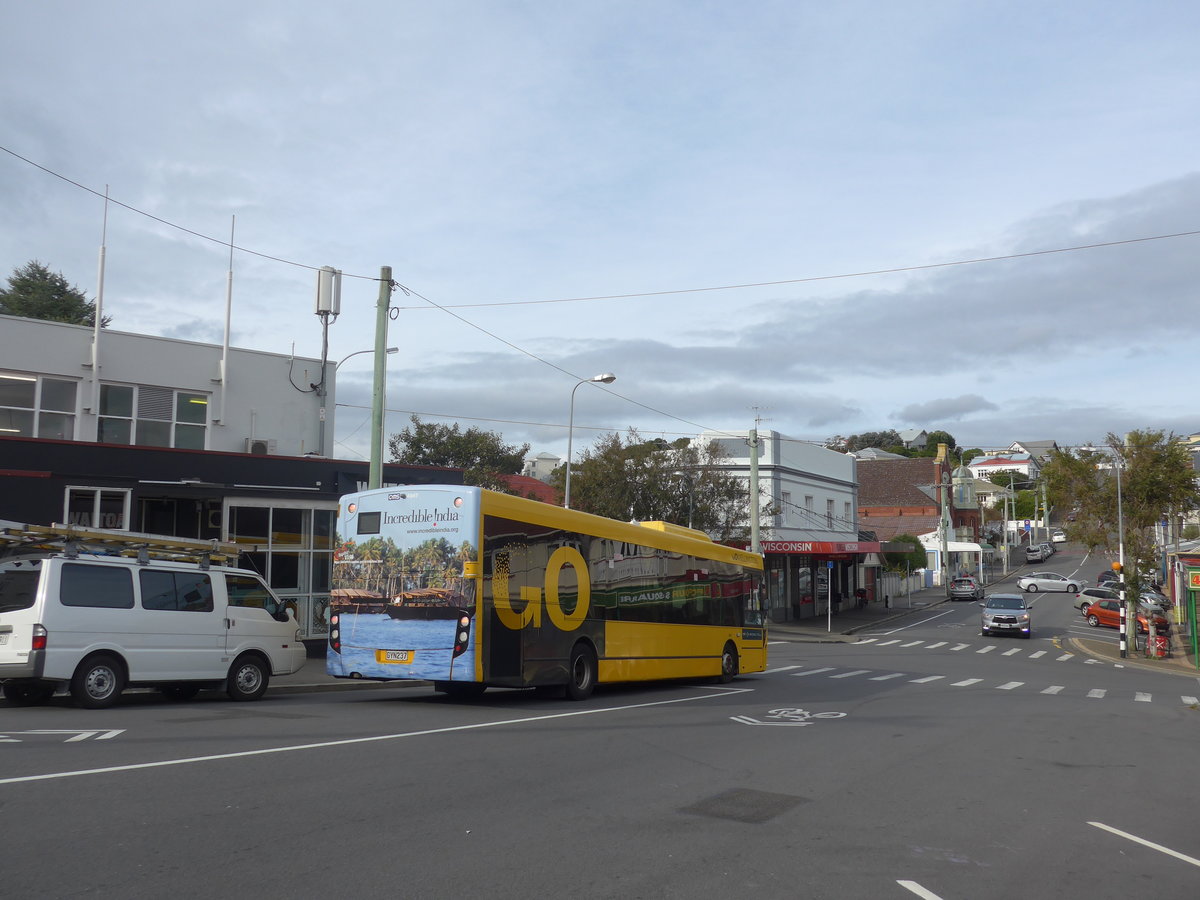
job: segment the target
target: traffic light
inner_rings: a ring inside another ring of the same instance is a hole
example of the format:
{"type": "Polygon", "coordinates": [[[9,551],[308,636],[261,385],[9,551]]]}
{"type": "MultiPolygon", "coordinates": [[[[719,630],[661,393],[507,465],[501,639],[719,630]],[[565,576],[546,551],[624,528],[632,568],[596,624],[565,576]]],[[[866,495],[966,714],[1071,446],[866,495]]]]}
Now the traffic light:
{"type": "Polygon", "coordinates": [[[471,618],[466,612],[461,612],[456,624],[452,656],[452,658],[456,658],[462,655],[468,648],[471,624],[471,618]]]}

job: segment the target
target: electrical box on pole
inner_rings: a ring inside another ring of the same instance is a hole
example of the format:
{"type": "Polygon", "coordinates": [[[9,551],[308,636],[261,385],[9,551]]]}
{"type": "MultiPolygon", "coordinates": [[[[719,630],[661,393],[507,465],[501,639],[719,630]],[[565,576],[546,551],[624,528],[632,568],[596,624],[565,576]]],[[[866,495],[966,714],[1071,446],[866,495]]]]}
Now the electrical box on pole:
{"type": "Polygon", "coordinates": [[[317,272],[317,289],[314,313],[318,315],[331,315],[336,318],[340,313],[341,271],[329,266],[323,266],[317,272]]]}

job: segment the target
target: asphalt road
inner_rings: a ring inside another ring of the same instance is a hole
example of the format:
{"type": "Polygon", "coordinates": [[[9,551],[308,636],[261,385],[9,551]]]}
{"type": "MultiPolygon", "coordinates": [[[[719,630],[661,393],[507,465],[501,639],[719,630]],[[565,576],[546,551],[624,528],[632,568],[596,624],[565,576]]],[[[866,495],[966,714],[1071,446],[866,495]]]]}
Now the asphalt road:
{"type": "Polygon", "coordinates": [[[980,638],[975,603],[945,604],[842,644],[774,643],[770,671],[726,685],[679,683],[606,688],[582,705],[525,692],[497,691],[463,704],[419,688],[280,695],[239,705],[216,695],[177,705],[146,694],[106,711],[83,711],[61,703],[34,709],[0,707],[0,882],[5,897],[378,897],[779,897],[828,898],[1195,897],[1200,885],[1200,832],[1194,826],[1198,679],[1089,660],[1060,648],[1079,616],[1062,594],[1037,597],[1034,638],[980,638]]]}

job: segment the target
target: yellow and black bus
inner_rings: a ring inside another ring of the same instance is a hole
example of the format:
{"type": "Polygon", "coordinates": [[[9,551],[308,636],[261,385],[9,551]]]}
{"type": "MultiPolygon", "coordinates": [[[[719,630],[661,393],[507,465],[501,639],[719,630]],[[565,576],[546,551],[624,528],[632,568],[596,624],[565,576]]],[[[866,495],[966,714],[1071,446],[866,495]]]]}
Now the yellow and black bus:
{"type": "Polygon", "coordinates": [[[365,491],[342,497],[337,522],[327,672],[341,678],[426,680],[448,694],[480,694],[488,685],[523,688],[564,687],[572,700],[588,698],[597,683],[711,677],[727,681],[740,673],[764,671],[768,652],[761,594],[762,556],[715,543],[700,532],[665,523],[626,523],[470,486],[416,485],[365,491]]]}

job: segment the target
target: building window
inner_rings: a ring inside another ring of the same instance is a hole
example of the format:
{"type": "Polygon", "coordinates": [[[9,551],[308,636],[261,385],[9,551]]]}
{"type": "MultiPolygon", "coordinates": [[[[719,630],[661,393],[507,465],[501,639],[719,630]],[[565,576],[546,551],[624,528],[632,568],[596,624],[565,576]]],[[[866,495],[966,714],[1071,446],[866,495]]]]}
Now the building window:
{"type": "Polygon", "coordinates": [[[64,520],[68,524],[86,528],[104,530],[129,530],[129,519],[131,500],[131,491],[107,488],[68,487],[64,520]]]}
{"type": "Polygon", "coordinates": [[[11,435],[52,439],[71,440],[75,439],[75,408],[78,382],[13,372],[0,372],[0,435],[11,435]]]}
{"type": "Polygon", "coordinates": [[[848,502],[844,502],[844,526],[847,531],[853,528],[853,519],[851,513],[851,504],[848,502]]]}
{"type": "Polygon", "coordinates": [[[827,528],[832,529],[834,526],[834,501],[831,499],[826,499],[826,522],[827,528]]]}
{"type": "Polygon", "coordinates": [[[780,511],[777,523],[780,526],[785,526],[789,518],[789,512],[791,505],[791,494],[787,491],[781,491],[780,511]]]}
{"type": "Polygon", "coordinates": [[[225,519],[228,524],[228,541],[255,547],[242,555],[244,566],[260,574],[280,596],[296,602],[298,619],[305,638],[326,635],[328,628],[327,615],[332,567],[336,508],[308,506],[301,502],[261,501],[240,498],[229,503],[225,519]]]}
{"type": "Polygon", "coordinates": [[[208,395],[156,387],[125,385],[101,384],[98,436],[99,442],[201,450],[205,448],[208,416],[208,395]]]}

